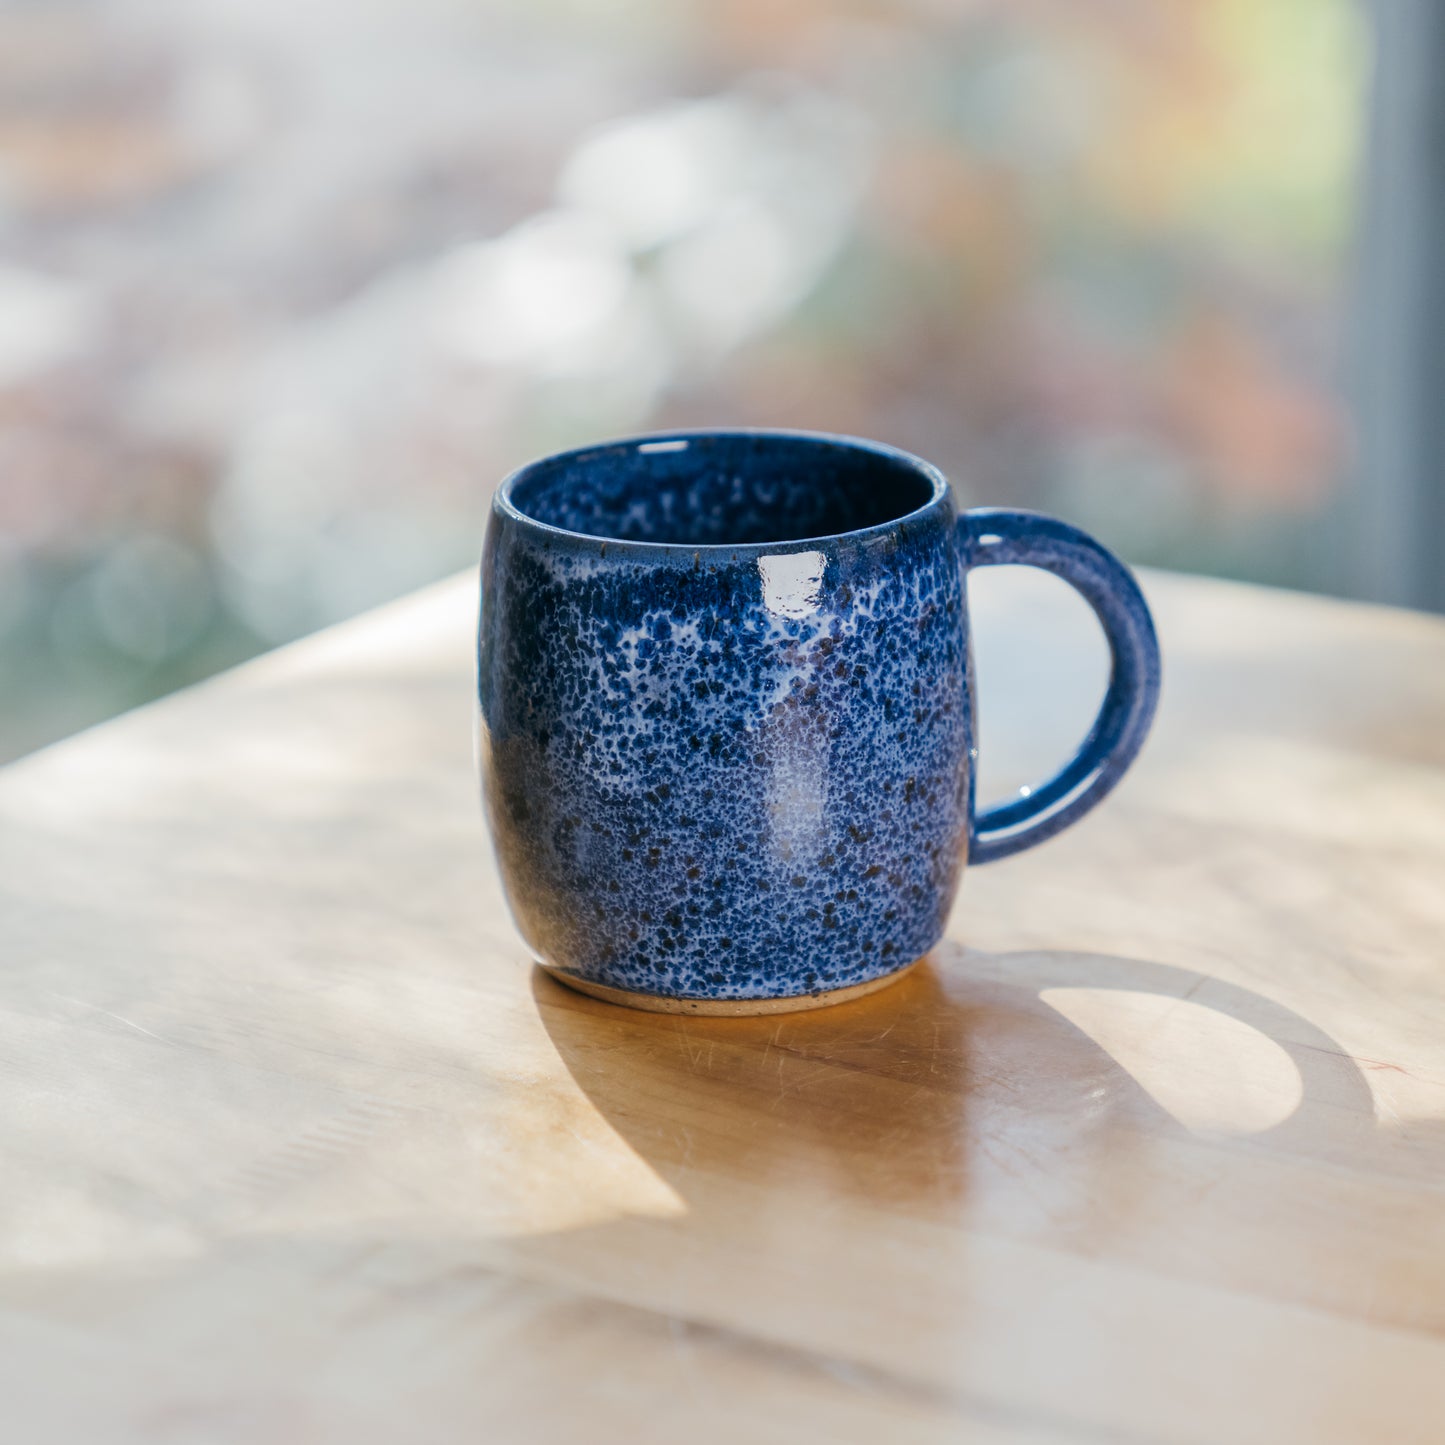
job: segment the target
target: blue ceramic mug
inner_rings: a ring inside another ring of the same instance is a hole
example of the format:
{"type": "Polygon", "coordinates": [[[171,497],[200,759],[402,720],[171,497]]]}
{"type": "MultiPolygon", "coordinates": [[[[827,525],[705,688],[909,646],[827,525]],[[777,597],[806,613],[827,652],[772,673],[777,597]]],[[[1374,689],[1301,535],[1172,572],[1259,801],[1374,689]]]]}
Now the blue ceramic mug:
{"type": "Polygon", "coordinates": [[[941,938],[965,863],[989,862],[1039,843],[1081,817],[1111,790],[1143,744],[1157,703],[1160,661],[1152,619],[1130,571],[1095,540],[1063,522],[1034,513],[987,508],[957,514],[945,477],[932,465],[888,446],[840,437],[780,431],[706,431],[644,437],[576,450],[534,462],[508,477],[496,494],[484,549],[479,657],[480,763],[486,808],[507,897],[522,935],[550,972],[576,989],[643,1008],[700,1013],[755,1013],[816,1006],[886,986],[941,938]],[[968,569],[1000,563],[1037,566],[1073,584],[1099,616],[1112,653],[1112,675],[1099,716],[1074,758],[1048,782],[1001,806],[975,810],[974,690],[965,584],[968,569]]]}

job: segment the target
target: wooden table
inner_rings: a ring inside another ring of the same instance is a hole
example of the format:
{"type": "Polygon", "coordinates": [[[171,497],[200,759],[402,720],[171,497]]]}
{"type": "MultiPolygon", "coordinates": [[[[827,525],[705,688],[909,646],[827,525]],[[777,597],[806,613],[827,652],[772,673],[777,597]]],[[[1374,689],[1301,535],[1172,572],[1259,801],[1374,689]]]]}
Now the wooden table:
{"type": "MultiPolygon", "coordinates": [[[[447,583],[0,772],[0,1263],[0,1402],[6,1442],[245,1442],[935,1442],[1440,1442],[1445,1418],[1445,621],[1158,575],[1147,580],[1166,648],[1166,702],[1145,759],[1109,805],[1056,843],[968,876],[947,944],[897,989],[830,1011],[748,1021],[637,1015],[572,994],[537,974],[509,923],[483,837],[470,758],[472,579],[447,583]]],[[[974,585],[986,698],[983,745],[995,783],[1040,774],[1078,732],[1099,684],[1100,650],[1078,606],[1046,578],[974,585]]]]}

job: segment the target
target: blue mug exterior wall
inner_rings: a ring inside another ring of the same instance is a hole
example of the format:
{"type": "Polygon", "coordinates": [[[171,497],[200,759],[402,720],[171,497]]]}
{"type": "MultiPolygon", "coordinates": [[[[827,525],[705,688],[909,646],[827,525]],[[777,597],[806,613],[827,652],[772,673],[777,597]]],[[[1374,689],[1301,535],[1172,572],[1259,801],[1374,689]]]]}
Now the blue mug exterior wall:
{"type": "Polygon", "coordinates": [[[940,940],[956,892],[970,833],[973,729],[965,589],[952,500],[928,468],[929,500],[902,520],[820,540],[728,546],[650,545],[577,535],[494,507],[485,546],[480,644],[481,768],[487,809],[507,897],[525,940],[547,964],[582,978],[632,992],[718,1000],[796,997],[863,983],[906,966],[940,940]]]}
{"type": "Polygon", "coordinates": [[[1160,652],[1149,608],[1130,570],[1095,539],[1059,519],[1012,509],[974,509],[958,517],[942,475],[928,463],[876,443],[806,433],[717,431],[631,439],[544,459],[511,476],[497,493],[484,551],[479,655],[480,761],[486,806],[508,899],[523,935],[544,963],[581,986],[652,1008],[831,998],[884,981],[928,951],[942,935],[967,855],[976,865],[1017,854],[1068,827],[1111,793],[1145,743],[1160,696],[1160,652]],[[965,574],[992,564],[1037,566],[1066,580],[1096,613],[1111,651],[1110,679],[1099,714],[1074,755],[1051,777],[990,809],[974,809],[975,734],[965,574]]]}

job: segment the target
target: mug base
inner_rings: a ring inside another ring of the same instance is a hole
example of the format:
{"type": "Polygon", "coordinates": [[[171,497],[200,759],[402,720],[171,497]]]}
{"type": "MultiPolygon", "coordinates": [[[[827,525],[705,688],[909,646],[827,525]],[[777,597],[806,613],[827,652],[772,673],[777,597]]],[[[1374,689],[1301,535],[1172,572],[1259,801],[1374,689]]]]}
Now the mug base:
{"type": "Polygon", "coordinates": [[[920,959],[888,974],[857,984],[815,993],[770,998],[711,998],[658,995],[617,988],[572,974],[544,963],[538,965],[553,978],[572,989],[607,1002],[649,1012],[718,1017],[760,1016],[812,1010],[864,997],[888,987],[901,979],[915,967],[920,959]]]}

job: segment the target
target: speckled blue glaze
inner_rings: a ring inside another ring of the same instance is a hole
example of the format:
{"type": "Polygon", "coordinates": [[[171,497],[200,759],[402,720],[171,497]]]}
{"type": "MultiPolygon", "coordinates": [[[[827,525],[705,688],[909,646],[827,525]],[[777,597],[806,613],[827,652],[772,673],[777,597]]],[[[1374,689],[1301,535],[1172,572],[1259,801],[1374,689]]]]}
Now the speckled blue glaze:
{"type": "Polygon", "coordinates": [[[967,855],[980,862],[1028,846],[1071,822],[1113,786],[1147,733],[1158,688],[1158,652],[1145,603],[1124,566],[1076,528],[1031,513],[983,511],[957,515],[944,477],[927,463],[878,444],[801,433],[711,432],[645,437],[567,453],[524,467],[498,489],[484,549],[479,665],[481,771],[488,815],[509,903],[525,940],[549,966],[623,990],[698,999],[786,998],[864,983],[908,964],[940,939],[967,855]],[[1114,652],[1114,676],[1099,720],[1077,756],[1050,784],[975,819],[972,681],[965,590],[967,567],[1019,562],[1046,567],[1075,584],[1099,613],[1114,652]]]}

